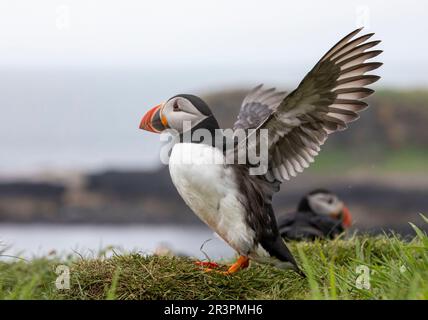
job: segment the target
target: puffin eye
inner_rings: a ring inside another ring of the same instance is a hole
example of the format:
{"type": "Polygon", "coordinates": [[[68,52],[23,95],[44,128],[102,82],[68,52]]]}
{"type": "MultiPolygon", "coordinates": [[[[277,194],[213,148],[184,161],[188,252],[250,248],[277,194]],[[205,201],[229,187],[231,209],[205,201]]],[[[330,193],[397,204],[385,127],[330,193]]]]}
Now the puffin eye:
{"type": "Polygon", "coordinates": [[[177,100],[175,100],[173,104],[173,110],[174,112],[181,111],[181,109],[179,108],[177,100]]]}

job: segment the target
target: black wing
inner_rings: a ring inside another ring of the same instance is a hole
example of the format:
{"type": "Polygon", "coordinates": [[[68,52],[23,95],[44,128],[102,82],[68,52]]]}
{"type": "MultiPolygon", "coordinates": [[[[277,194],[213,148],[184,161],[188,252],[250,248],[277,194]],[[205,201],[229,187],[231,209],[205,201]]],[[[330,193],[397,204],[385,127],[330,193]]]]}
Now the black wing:
{"type": "Polygon", "coordinates": [[[235,152],[242,148],[258,150],[260,143],[266,143],[269,151],[268,167],[265,177],[268,181],[278,181],[282,182],[302,171],[312,162],[330,133],[337,131],[344,130],[349,122],[359,119],[358,112],[366,108],[367,104],[361,100],[375,91],[364,87],[376,81],[381,77],[374,75],[364,74],[383,65],[377,62],[366,62],[366,60],[377,56],[383,51],[377,50],[367,50],[377,45],[380,41],[365,42],[374,34],[364,35],[353,40],[351,39],[362,29],[357,29],[345,37],[329,50],[306,76],[295,90],[287,96],[247,138],[236,146],[235,152]],[[262,129],[268,129],[268,139],[247,139],[253,134],[257,134],[262,129]]]}
{"type": "Polygon", "coordinates": [[[275,91],[275,88],[265,89],[262,88],[263,85],[259,85],[250,91],[244,99],[242,103],[241,108],[236,121],[233,126],[233,129],[246,129],[257,128],[281,102],[285,98],[286,92],[275,91]]]}

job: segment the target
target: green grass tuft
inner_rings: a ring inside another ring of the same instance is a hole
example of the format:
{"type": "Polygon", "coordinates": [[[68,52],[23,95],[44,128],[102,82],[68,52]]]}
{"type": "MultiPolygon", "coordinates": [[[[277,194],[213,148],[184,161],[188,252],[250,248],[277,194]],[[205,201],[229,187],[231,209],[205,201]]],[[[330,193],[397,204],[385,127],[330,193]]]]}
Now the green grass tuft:
{"type": "Polygon", "coordinates": [[[197,268],[191,259],[179,257],[142,256],[138,254],[114,254],[110,257],[60,259],[59,257],[35,259],[30,261],[17,260],[0,263],[0,299],[428,299],[428,237],[423,231],[413,225],[416,235],[412,241],[405,241],[396,236],[355,236],[347,240],[319,241],[311,243],[289,243],[290,247],[308,277],[303,279],[293,272],[280,270],[264,265],[252,264],[250,268],[231,276],[226,276],[215,273],[206,273],[197,268]],[[71,286],[69,290],[57,290],[55,286],[55,270],[58,263],[70,266],[71,286]],[[357,272],[369,269],[369,288],[366,282],[357,281],[362,275],[357,272]]]}

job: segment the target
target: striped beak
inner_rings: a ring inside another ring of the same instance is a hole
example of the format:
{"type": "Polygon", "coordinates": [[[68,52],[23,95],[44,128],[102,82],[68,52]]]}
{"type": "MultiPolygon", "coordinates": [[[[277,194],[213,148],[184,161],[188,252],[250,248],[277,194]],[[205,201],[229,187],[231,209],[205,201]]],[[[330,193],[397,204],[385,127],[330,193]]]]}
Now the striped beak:
{"type": "Polygon", "coordinates": [[[342,224],[345,228],[349,228],[351,226],[352,222],[352,217],[349,210],[345,205],[342,210],[342,224]]]}
{"type": "Polygon", "coordinates": [[[168,128],[168,124],[166,119],[161,113],[163,105],[164,104],[159,104],[153,108],[148,111],[143,117],[140,123],[139,129],[140,127],[140,129],[156,133],[159,133],[168,128]]]}
{"type": "Polygon", "coordinates": [[[342,220],[342,224],[344,228],[348,228],[351,226],[352,222],[352,217],[349,210],[349,209],[345,206],[344,205],[341,211],[330,214],[330,218],[331,217],[335,219],[340,219],[342,220]]]}

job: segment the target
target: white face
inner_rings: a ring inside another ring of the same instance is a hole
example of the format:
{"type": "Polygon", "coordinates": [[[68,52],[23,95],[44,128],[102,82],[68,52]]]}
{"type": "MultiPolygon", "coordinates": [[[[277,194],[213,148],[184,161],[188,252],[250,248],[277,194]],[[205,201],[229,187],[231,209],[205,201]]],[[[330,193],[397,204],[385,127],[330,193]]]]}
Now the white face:
{"type": "Polygon", "coordinates": [[[160,112],[162,117],[166,118],[169,128],[174,129],[181,133],[183,130],[183,124],[186,123],[189,127],[193,127],[208,117],[208,116],[201,113],[190,101],[183,97],[174,97],[167,101],[162,107],[160,112]]]}
{"type": "Polygon", "coordinates": [[[338,199],[335,195],[323,193],[319,193],[308,196],[308,202],[310,207],[315,213],[325,215],[335,215],[339,214],[342,210],[344,206],[343,202],[338,199]]]}

